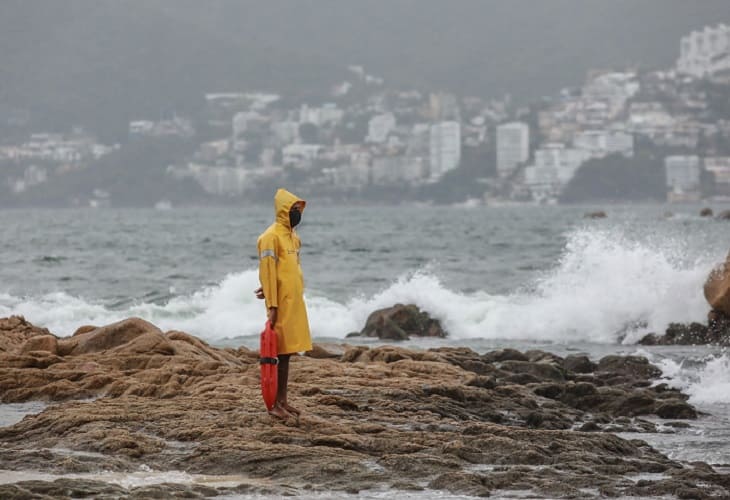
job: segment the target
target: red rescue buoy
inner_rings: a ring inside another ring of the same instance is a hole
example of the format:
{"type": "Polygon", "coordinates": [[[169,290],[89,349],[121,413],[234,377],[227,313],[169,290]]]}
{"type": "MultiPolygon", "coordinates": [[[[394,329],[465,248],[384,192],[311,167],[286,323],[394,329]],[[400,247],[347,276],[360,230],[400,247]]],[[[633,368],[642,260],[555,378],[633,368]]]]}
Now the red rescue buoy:
{"type": "Polygon", "coordinates": [[[266,406],[269,411],[274,407],[278,386],[278,361],[277,338],[276,332],[267,320],[265,328],[260,337],[260,351],[261,391],[266,406]]]}

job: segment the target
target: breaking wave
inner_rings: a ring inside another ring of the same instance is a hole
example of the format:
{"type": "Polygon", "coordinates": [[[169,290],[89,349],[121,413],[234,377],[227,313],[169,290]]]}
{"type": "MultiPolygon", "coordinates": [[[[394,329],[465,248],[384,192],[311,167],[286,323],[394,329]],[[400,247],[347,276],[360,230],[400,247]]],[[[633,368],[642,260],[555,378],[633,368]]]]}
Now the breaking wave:
{"type": "MultiPolygon", "coordinates": [[[[684,322],[703,319],[708,309],[702,294],[702,284],[713,264],[721,259],[720,255],[690,256],[681,242],[666,240],[654,243],[632,239],[617,232],[583,229],[572,232],[558,262],[522,289],[503,295],[492,295],[485,292],[463,293],[447,288],[433,272],[423,271],[404,275],[376,294],[335,299],[315,290],[308,291],[307,302],[314,338],[342,338],[348,333],[362,328],[367,317],[373,310],[399,303],[415,303],[439,319],[454,339],[486,338],[561,342],[632,343],[648,332],[663,331],[670,322],[684,322]]],[[[174,297],[164,304],[142,302],[119,309],[59,292],[38,297],[23,298],[0,293],[0,315],[20,314],[60,335],[69,335],[81,324],[104,324],[132,316],[139,316],[167,329],[181,329],[211,341],[258,334],[264,321],[264,305],[251,293],[258,285],[257,270],[247,270],[229,275],[217,284],[188,295],[174,297]]]]}

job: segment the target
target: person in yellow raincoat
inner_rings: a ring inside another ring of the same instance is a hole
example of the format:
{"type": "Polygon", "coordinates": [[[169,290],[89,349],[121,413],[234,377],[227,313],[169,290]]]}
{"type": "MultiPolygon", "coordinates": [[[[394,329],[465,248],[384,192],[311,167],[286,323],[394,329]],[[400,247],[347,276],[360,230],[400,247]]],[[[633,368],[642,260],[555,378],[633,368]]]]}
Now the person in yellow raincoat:
{"type": "Polygon", "coordinates": [[[306,202],[284,189],[279,189],[274,197],[275,221],[258,238],[257,245],[259,260],[259,278],[261,287],[255,292],[258,298],[265,300],[269,320],[277,333],[278,349],[278,388],[275,406],[270,412],[273,416],[285,419],[293,415],[299,416],[300,411],[287,403],[287,391],[290,354],[312,350],[312,345],[306,308],[303,296],[304,283],[299,257],[301,242],[294,228],[300,221],[306,202]]]}

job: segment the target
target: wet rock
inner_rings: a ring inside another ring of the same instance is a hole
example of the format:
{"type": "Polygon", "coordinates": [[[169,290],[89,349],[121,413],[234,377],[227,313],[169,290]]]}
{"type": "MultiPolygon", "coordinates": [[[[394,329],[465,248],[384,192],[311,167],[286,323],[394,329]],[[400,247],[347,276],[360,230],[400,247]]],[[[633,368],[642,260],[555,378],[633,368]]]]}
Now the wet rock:
{"type": "Polygon", "coordinates": [[[586,355],[569,355],[564,358],[563,364],[564,369],[571,372],[584,374],[585,373],[591,373],[595,371],[597,365],[591,361],[586,355]]]}
{"type": "MultiPolygon", "coordinates": [[[[486,355],[458,347],[418,350],[386,345],[374,348],[346,346],[321,358],[293,357],[290,379],[290,403],[303,411],[301,417],[278,422],[267,415],[261,400],[256,352],[245,349],[218,349],[184,332],[139,331],[122,342],[102,340],[86,353],[31,351],[24,355],[0,352],[0,398],[4,401],[44,399],[58,402],[10,427],[0,428],[0,470],[24,469],[57,473],[137,470],[143,464],[155,470],[208,474],[239,474],[249,479],[237,487],[215,488],[191,485],[159,485],[103,492],[103,485],[65,485],[93,497],[199,497],[217,494],[305,495],[317,491],[355,492],[383,485],[426,486],[459,494],[500,495],[503,490],[521,489],[538,498],[581,497],[583,487],[627,496],[634,485],[624,475],[645,472],[665,472],[677,485],[690,478],[678,475],[685,469],[640,441],[627,441],[602,430],[618,429],[640,432],[650,429],[638,419],[617,417],[659,413],[681,418],[689,406],[680,393],[665,386],[637,388],[652,372],[643,362],[621,356],[601,361],[607,370],[579,374],[567,368],[564,359],[544,353],[518,353],[486,355]],[[44,369],[32,366],[53,359],[44,369]],[[583,424],[584,434],[569,430],[583,424]]],[[[697,470],[698,489],[722,497],[729,492],[710,471],[697,470]]],[[[17,488],[0,485],[0,497],[17,494],[17,488]]],[[[44,484],[50,493],[36,493],[53,497],[57,490],[44,484]]],[[[75,336],[93,335],[96,329],[75,336]]]]}
{"type": "Polygon", "coordinates": [[[680,400],[667,400],[658,403],[655,409],[655,412],[659,417],[669,419],[697,419],[697,412],[693,407],[684,401],[680,400]]]}
{"type": "Polygon", "coordinates": [[[708,207],[705,207],[701,209],[699,214],[701,218],[702,217],[712,217],[713,215],[713,211],[712,209],[708,207]]]}
{"type": "Polygon", "coordinates": [[[717,219],[724,220],[730,220],[730,210],[724,210],[717,215],[717,219]]]}
{"type": "Polygon", "coordinates": [[[390,340],[407,340],[410,336],[433,337],[447,337],[446,333],[442,328],[439,321],[430,317],[427,313],[422,311],[415,305],[396,304],[392,307],[375,311],[368,318],[365,326],[360,333],[361,336],[374,337],[390,340]]]}
{"type": "Polygon", "coordinates": [[[726,316],[730,316],[730,253],[725,262],[711,271],[704,285],[704,294],[707,301],[713,309],[722,313],[726,316]]]}
{"type": "Polygon", "coordinates": [[[661,370],[655,366],[650,364],[646,358],[641,356],[626,356],[610,355],[599,360],[597,367],[597,371],[623,375],[638,379],[649,379],[661,376],[661,370]]]}
{"type": "Polygon", "coordinates": [[[481,356],[482,360],[487,363],[492,363],[506,361],[529,361],[529,358],[524,354],[514,349],[507,348],[488,352],[481,356]]]}
{"type": "Polygon", "coordinates": [[[554,364],[550,363],[515,361],[506,361],[499,364],[499,369],[516,374],[525,374],[532,375],[538,381],[542,380],[561,381],[565,381],[564,372],[554,364]]]}
{"type": "Polygon", "coordinates": [[[588,212],[584,214],[584,218],[595,219],[600,219],[608,217],[605,211],[599,210],[600,211],[596,211],[588,212]]]}

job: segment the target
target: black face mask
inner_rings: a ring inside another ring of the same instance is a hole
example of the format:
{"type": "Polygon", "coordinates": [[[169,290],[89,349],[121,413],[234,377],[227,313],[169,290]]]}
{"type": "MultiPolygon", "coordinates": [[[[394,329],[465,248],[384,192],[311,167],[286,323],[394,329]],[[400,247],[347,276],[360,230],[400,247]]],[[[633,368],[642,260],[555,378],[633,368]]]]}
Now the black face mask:
{"type": "Polygon", "coordinates": [[[290,227],[293,228],[299,224],[301,220],[301,212],[298,210],[293,209],[289,213],[290,227]]]}

